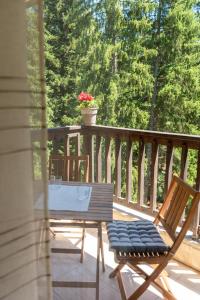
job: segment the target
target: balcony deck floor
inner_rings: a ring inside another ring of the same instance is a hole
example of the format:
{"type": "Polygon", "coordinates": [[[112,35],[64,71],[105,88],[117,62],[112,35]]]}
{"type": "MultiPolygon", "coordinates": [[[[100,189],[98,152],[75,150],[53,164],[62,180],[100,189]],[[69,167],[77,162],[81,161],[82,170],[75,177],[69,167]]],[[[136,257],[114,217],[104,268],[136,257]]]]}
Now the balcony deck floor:
{"type": "MultiPolygon", "coordinates": [[[[96,230],[92,229],[87,229],[85,244],[84,264],[79,263],[80,255],[68,254],[52,254],[52,266],[53,280],[76,280],[93,281],[95,277],[96,238],[96,230]]],[[[195,300],[200,299],[200,273],[188,268],[174,260],[175,261],[170,262],[167,268],[169,285],[177,300],[191,299],[195,300]]],[[[110,279],[107,277],[116,265],[114,261],[113,253],[109,251],[106,231],[104,227],[103,234],[106,271],[104,274],[100,268],[100,300],[120,300],[119,288],[116,279],[110,279]]],[[[63,288],[53,288],[53,300],[91,300],[95,299],[95,289],[63,288]]],[[[72,229],[67,228],[68,233],[56,233],[56,240],[51,240],[52,246],[57,247],[80,247],[80,231],[78,234],[76,229],[72,229]]],[[[127,294],[129,295],[132,290],[136,288],[142,279],[140,277],[136,276],[128,268],[123,271],[124,282],[126,282],[127,294]]],[[[154,300],[165,299],[156,289],[150,286],[140,299],[143,300],[154,300]]],[[[124,217],[122,216],[118,215],[120,219],[124,217]]]]}

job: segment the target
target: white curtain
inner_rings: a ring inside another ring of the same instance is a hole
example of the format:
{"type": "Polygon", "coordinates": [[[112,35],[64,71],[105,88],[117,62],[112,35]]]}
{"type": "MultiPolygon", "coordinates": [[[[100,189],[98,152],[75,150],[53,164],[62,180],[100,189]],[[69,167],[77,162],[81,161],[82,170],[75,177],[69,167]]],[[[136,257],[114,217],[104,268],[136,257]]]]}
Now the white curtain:
{"type": "Polygon", "coordinates": [[[40,0],[0,0],[0,300],[34,300],[38,299],[51,300],[49,257],[49,242],[48,231],[46,157],[46,113],[44,89],[44,69],[42,19],[42,6],[40,0]],[[35,209],[37,201],[41,201],[44,209],[35,209]]]}

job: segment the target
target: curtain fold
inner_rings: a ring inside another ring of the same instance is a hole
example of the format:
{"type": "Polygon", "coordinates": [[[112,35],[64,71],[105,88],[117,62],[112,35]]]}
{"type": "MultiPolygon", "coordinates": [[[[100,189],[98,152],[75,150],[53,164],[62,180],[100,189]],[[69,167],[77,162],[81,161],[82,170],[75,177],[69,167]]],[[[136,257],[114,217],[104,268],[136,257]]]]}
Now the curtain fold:
{"type": "Polygon", "coordinates": [[[22,300],[51,299],[51,283],[49,261],[49,233],[47,201],[46,142],[47,138],[46,125],[46,115],[44,69],[43,31],[42,12],[42,0],[0,0],[0,109],[0,300],[22,300]],[[42,202],[43,209],[39,210],[35,208],[38,201],[42,202]]]}

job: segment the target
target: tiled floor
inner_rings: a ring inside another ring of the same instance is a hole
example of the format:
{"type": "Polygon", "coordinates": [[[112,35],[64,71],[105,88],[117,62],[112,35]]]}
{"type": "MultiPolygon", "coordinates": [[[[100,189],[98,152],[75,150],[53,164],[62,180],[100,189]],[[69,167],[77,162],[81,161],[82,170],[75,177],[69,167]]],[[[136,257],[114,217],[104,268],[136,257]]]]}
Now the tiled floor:
{"type": "MultiPolygon", "coordinates": [[[[95,277],[96,238],[96,231],[93,229],[87,229],[85,245],[85,255],[83,264],[79,263],[80,255],[62,254],[52,254],[52,271],[54,280],[85,280],[93,281],[95,277]]],[[[200,274],[173,260],[167,267],[169,285],[176,298],[182,300],[195,300],[200,299],[200,274]]],[[[118,287],[116,279],[109,279],[108,275],[116,265],[113,257],[113,253],[109,251],[106,232],[104,228],[103,232],[106,272],[104,273],[100,270],[100,300],[121,300],[118,287]]],[[[95,289],[61,288],[54,288],[53,292],[54,300],[91,300],[95,299],[95,289]]],[[[66,247],[66,245],[74,247],[80,247],[80,240],[76,233],[77,229],[72,229],[71,237],[69,239],[69,233],[56,233],[56,241],[52,240],[52,246],[66,247]]],[[[127,293],[128,294],[139,285],[142,279],[135,275],[127,268],[124,272],[123,276],[126,283],[127,293]]],[[[158,291],[152,287],[149,288],[140,299],[143,300],[155,300],[164,299],[158,291]]]]}

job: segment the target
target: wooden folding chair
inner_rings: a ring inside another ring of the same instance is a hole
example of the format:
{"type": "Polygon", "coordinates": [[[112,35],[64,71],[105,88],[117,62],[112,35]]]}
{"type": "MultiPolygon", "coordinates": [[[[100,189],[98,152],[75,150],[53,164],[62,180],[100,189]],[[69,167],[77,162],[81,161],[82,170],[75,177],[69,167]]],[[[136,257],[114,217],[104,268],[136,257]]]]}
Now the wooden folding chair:
{"type": "MultiPolygon", "coordinates": [[[[79,181],[88,182],[89,176],[89,157],[88,155],[72,156],[60,155],[52,154],[49,158],[49,179],[52,179],[53,176],[56,180],[57,178],[68,181],[79,181]]],[[[84,247],[85,233],[85,229],[83,226],[81,241],[81,253],[80,262],[83,262],[84,247]]],[[[55,232],[50,227],[50,231],[53,236],[54,239],[55,237],[55,232]]]]}
{"type": "Polygon", "coordinates": [[[55,154],[49,156],[49,179],[56,178],[54,179],[62,178],[62,180],[69,181],[77,181],[88,182],[89,178],[89,155],[84,155],[76,156],[74,155],[70,156],[55,154]]]}
{"type": "Polygon", "coordinates": [[[64,155],[54,154],[49,156],[49,179],[60,179],[64,180],[65,174],[65,157],[64,155]]]}
{"type": "Polygon", "coordinates": [[[114,221],[107,225],[108,235],[111,249],[114,250],[116,260],[119,264],[110,275],[110,278],[117,276],[122,300],[130,300],[137,299],[143,294],[150,284],[152,284],[160,290],[167,299],[175,299],[168,287],[165,280],[161,273],[175,254],[187,232],[191,223],[199,202],[200,196],[200,192],[196,191],[181,179],[175,176],[174,175],[171,184],[162,206],[154,221],[155,222],[145,221],[130,221],[132,222],[114,221]],[[138,287],[127,299],[122,278],[120,272],[125,265],[127,265],[137,273],[144,277],[145,282],[138,287]],[[164,242],[159,233],[156,226],[160,223],[165,230],[171,241],[169,245],[164,242]],[[138,265],[143,264],[153,265],[153,270],[151,274],[148,274],[138,265]],[[176,230],[183,218],[184,210],[188,206],[187,214],[180,230],[176,230]],[[160,283],[159,279],[163,279],[160,283]]]}

